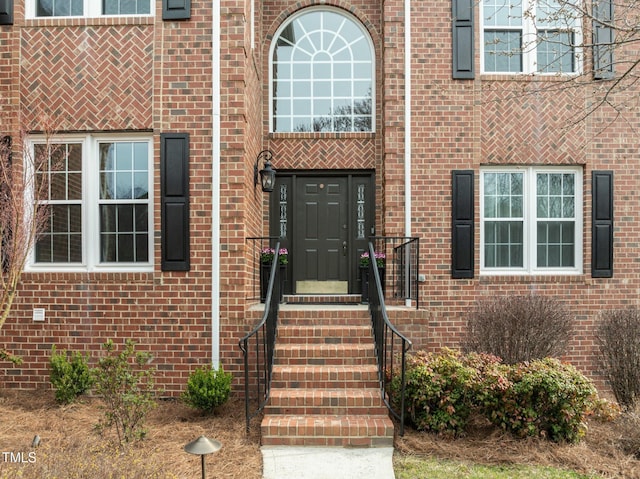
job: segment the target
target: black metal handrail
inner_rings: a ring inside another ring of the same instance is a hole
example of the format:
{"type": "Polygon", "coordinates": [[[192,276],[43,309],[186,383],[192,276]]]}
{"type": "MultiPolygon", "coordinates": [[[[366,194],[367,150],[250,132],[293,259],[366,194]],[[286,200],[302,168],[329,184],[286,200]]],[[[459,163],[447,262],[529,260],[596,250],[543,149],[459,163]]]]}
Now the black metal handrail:
{"type": "Polygon", "coordinates": [[[269,280],[265,301],[265,307],[262,319],[250,332],[239,341],[239,346],[243,353],[244,358],[246,431],[249,432],[251,419],[261,412],[269,399],[277,326],[281,288],[279,260],[280,242],[277,242],[274,251],[274,257],[270,271],[269,280]]]}
{"type": "MultiPolygon", "coordinates": [[[[376,261],[372,259],[369,263],[369,278],[373,278],[373,283],[369,287],[369,310],[371,315],[376,354],[378,363],[378,371],[383,401],[391,413],[400,423],[400,436],[404,435],[405,409],[405,392],[406,354],[412,345],[411,341],[399,332],[390,322],[386,308],[381,280],[376,261]],[[389,383],[399,376],[400,383],[398,387],[391,388],[389,383]]],[[[373,242],[369,242],[369,258],[375,258],[375,250],[373,242]]]]}
{"type": "Polygon", "coordinates": [[[402,237],[374,236],[369,238],[374,244],[376,253],[384,253],[386,260],[385,264],[386,268],[385,280],[390,286],[387,290],[388,298],[396,300],[414,300],[416,309],[419,309],[419,268],[420,246],[419,237],[402,237]]]}

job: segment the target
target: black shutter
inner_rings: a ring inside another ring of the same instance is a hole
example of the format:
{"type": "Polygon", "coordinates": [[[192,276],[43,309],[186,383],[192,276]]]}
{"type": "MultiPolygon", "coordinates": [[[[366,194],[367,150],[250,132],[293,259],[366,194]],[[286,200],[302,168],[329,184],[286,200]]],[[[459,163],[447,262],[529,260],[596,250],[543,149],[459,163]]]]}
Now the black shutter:
{"type": "Polygon", "coordinates": [[[474,0],[452,0],[452,49],[453,59],[452,57],[453,69],[452,73],[454,79],[474,79],[474,0]]]}
{"type": "Polygon", "coordinates": [[[190,240],[189,217],[189,135],[185,133],[167,133],[161,135],[161,215],[162,225],[161,230],[162,271],[188,271],[190,267],[190,240]]]}
{"type": "Polygon", "coordinates": [[[474,170],[454,170],[452,176],[452,278],[474,278],[474,170]]]}
{"type": "Polygon", "coordinates": [[[14,4],[13,0],[0,0],[0,25],[13,25],[13,14],[14,4]]]}
{"type": "Polygon", "coordinates": [[[594,0],[593,5],[593,57],[594,79],[610,79],[614,77],[614,30],[611,26],[614,18],[614,9],[612,0],[594,0]]]}
{"type": "Polygon", "coordinates": [[[613,171],[593,171],[592,176],[592,277],[599,278],[609,278],[613,276],[613,171]]]}
{"type": "Polygon", "coordinates": [[[162,19],[165,20],[183,20],[191,18],[191,0],[163,0],[162,19]]]}

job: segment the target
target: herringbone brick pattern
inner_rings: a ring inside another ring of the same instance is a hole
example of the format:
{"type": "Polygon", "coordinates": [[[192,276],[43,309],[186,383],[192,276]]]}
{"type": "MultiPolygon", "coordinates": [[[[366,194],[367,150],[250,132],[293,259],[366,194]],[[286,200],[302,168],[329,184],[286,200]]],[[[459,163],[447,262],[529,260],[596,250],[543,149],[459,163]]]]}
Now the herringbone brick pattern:
{"type": "Polygon", "coordinates": [[[275,138],[270,141],[270,148],[278,160],[277,168],[314,169],[344,169],[375,168],[375,139],[368,134],[367,137],[361,138],[334,139],[310,138],[295,139],[275,138]]]}
{"type": "Polygon", "coordinates": [[[568,89],[557,92],[553,95],[543,91],[553,87],[553,83],[545,82],[537,88],[530,86],[525,90],[520,86],[507,82],[493,82],[490,87],[483,89],[481,130],[483,151],[482,162],[536,163],[551,164],[578,162],[577,154],[584,143],[584,124],[572,125],[571,121],[575,116],[576,109],[569,106],[580,104],[580,92],[576,89],[568,89]]]}
{"type": "Polygon", "coordinates": [[[152,127],[152,78],[153,26],[132,26],[125,28],[99,27],[69,27],[54,29],[22,28],[21,94],[23,111],[34,116],[44,111],[55,115],[60,122],[59,128],[65,130],[99,130],[148,129],[152,127]]]}

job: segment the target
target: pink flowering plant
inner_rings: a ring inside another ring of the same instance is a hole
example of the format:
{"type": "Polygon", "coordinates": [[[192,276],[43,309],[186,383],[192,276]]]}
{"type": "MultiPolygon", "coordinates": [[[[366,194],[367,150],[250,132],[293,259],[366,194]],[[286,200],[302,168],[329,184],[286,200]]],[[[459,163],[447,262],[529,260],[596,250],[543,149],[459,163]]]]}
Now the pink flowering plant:
{"type": "MultiPolygon", "coordinates": [[[[382,252],[375,252],[375,257],[376,263],[378,268],[382,268],[385,267],[386,255],[382,252]]],[[[363,252],[360,257],[360,267],[368,267],[370,261],[370,257],[369,252],[363,252]]]]}
{"type": "MultiPolygon", "coordinates": [[[[275,256],[275,248],[265,247],[260,250],[260,262],[263,264],[272,264],[275,256]]],[[[279,253],[279,264],[284,265],[288,264],[288,250],[285,248],[280,248],[279,253]]]]}

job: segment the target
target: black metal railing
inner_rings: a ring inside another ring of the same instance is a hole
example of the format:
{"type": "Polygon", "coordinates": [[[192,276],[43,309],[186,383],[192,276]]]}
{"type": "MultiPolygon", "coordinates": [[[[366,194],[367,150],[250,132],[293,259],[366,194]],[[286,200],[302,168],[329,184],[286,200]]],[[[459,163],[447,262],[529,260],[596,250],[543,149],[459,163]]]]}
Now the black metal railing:
{"type": "MultiPolygon", "coordinates": [[[[406,354],[412,345],[411,341],[399,332],[391,323],[387,313],[381,279],[376,261],[369,261],[369,278],[374,278],[369,287],[369,309],[371,316],[381,389],[383,401],[393,416],[400,422],[400,435],[404,435],[405,409],[405,390],[406,354]]],[[[369,242],[369,254],[372,259],[376,251],[373,242],[369,242]]]]}
{"type": "Polygon", "coordinates": [[[419,266],[420,244],[418,237],[399,237],[375,236],[369,238],[374,244],[375,252],[385,254],[385,278],[386,286],[385,291],[388,299],[401,300],[413,300],[417,310],[419,306],[419,266]]]}
{"type": "Polygon", "coordinates": [[[265,300],[265,307],[262,319],[248,334],[239,341],[239,346],[243,353],[244,359],[245,393],[245,412],[247,433],[250,430],[250,420],[262,411],[269,398],[279,308],[281,283],[280,279],[281,269],[279,265],[279,258],[280,242],[277,242],[274,248],[275,252],[269,275],[269,280],[265,300]]]}

